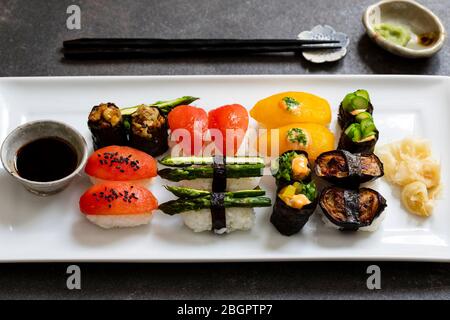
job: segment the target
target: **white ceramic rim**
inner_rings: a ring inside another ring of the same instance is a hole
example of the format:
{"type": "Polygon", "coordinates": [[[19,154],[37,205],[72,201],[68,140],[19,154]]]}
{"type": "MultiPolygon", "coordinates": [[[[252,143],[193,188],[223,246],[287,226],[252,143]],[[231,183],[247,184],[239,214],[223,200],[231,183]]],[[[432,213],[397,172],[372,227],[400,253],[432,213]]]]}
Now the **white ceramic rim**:
{"type": "Polygon", "coordinates": [[[2,143],[0,151],[1,159],[2,164],[6,172],[10,175],[23,183],[29,184],[33,184],[41,186],[65,182],[72,179],[77,175],[78,175],[85,165],[87,161],[88,157],[88,149],[86,141],[82,135],[73,127],[65,123],[53,120],[43,119],[45,120],[37,120],[28,122],[17,127],[9,133],[2,143]],[[82,143],[83,148],[82,157],[80,162],[74,171],[69,175],[65,177],[58,180],[48,181],[44,182],[29,180],[24,178],[17,174],[13,174],[8,168],[10,167],[5,164],[3,155],[7,153],[4,150],[8,142],[14,134],[18,131],[37,124],[39,123],[50,123],[65,127],[72,131],[80,140],[82,143]]]}
{"type": "Polygon", "coordinates": [[[390,51],[389,48],[395,48],[395,51],[403,53],[405,56],[413,58],[420,58],[432,56],[442,48],[444,44],[446,36],[446,31],[441,21],[432,11],[421,4],[413,0],[384,0],[372,5],[367,8],[363,15],[363,23],[365,27],[367,32],[372,39],[376,40],[375,42],[384,48],[390,51]],[[415,6],[419,8],[428,14],[437,23],[439,30],[439,38],[434,45],[428,48],[420,50],[416,50],[398,45],[378,36],[369,22],[369,13],[376,7],[388,2],[401,2],[408,3],[415,6]]]}

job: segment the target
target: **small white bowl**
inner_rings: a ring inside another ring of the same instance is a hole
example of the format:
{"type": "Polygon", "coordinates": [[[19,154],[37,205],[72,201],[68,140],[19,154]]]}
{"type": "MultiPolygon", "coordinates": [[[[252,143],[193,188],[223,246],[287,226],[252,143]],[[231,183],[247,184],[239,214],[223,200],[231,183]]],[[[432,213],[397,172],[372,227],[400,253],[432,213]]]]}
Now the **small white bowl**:
{"type": "Polygon", "coordinates": [[[59,192],[66,188],[74,178],[83,168],[87,161],[88,154],[88,150],[86,142],[82,135],[69,125],[60,122],[49,120],[41,120],[37,121],[29,122],[18,127],[11,132],[4,141],[1,147],[0,153],[1,161],[5,169],[12,177],[23,185],[28,191],[41,196],[48,196],[59,192]],[[78,161],[77,167],[70,175],[58,180],[45,182],[33,181],[24,178],[20,176],[17,170],[16,165],[17,152],[23,146],[37,139],[45,137],[55,137],[63,139],[72,146],[77,155],[78,161]]]}
{"type": "Polygon", "coordinates": [[[440,50],[445,42],[446,34],[445,28],[439,18],[428,9],[422,5],[412,0],[385,0],[368,7],[363,16],[363,23],[370,38],[379,45],[390,52],[397,55],[408,58],[424,58],[432,56],[440,50]],[[375,26],[381,23],[389,23],[403,26],[411,31],[411,39],[405,47],[387,40],[375,32],[375,26]],[[419,44],[420,36],[426,34],[432,34],[435,40],[432,44],[427,46],[419,44]]]}

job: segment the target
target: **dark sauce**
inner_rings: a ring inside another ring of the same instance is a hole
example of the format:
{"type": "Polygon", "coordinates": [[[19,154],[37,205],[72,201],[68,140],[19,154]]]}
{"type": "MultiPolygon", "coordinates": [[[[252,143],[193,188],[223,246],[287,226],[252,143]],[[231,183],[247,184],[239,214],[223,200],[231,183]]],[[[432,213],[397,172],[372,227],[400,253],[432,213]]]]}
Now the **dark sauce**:
{"type": "Polygon", "coordinates": [[[78,164],[78,159],[77,154],[73,147],[65,140],[55,137],[45,137],[33,141],[25,145],[18,150],[16,160],[16,169],[21,177],[32,181],[45,182],[59,180],[71,174],[76,168],[78,164]]]}
{"type": "Polygon", "coordinates": [[[437,38],[437,37],[436,33],[432,32],[428,33],[425,33],[418,36],[418,43],[424,46],[429,46],[433,45],[436,42],[437,38]]]}

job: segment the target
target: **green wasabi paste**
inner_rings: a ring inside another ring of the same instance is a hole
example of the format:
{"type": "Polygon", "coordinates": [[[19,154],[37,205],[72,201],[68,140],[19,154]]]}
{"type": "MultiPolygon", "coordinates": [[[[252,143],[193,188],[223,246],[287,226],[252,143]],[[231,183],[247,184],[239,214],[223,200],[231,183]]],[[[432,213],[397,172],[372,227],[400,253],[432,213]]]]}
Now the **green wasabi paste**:
{"type": "Polygon", "coordinates": [[[383,23],[375,26],[375,31],[387,40],[401,46],[406,46],[411,38],[410,31],[404,27],[399,25],[391,24],[387,23],[383,23]]]}

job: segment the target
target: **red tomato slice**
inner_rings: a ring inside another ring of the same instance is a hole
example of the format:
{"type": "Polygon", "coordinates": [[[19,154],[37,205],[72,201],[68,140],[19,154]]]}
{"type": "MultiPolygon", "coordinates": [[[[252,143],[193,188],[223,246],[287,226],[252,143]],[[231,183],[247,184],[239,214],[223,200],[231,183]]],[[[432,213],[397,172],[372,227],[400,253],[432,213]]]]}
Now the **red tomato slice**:
{"type": "Polygon", "coordinates": [[[174,108],[168,115],[168,122],[171,130],[171,134],[175,139],[176,143],[182,147],[185,155],[197,155],[201,152],[203,144],[203,133],[207,130],[208,120],[207,114],[203,109],[188,105],[182,105],[174,108]]]}
{"type": "Polygon", "coordinates": [[[235,155],[240,146],[247,131],[249,122],[248,112],[242,105],[236,104],[222,106],[209,112],[208,117],[208,126],[216,147],[222,154],[231,155],[235,155]],[[215,133],[222,135],[219,138],[215,133]]]}

